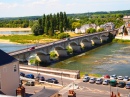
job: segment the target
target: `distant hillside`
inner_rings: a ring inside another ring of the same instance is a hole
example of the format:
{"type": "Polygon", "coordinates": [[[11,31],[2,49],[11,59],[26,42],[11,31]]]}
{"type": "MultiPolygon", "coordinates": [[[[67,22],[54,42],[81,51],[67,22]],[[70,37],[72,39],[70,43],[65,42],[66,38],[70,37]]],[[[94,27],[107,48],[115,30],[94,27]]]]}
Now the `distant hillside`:
{"type": "Polygon", "coordinates": [[[130,15],[130,10],[124,10],[120,11],[108,11],[110,12],[106,11],[94,12],[81,13],[73,14],[66,14],[69,16],[73,17],[86,16],[93,15],[97,15],[110,14],[119,14],[126,15],[130,15]]]}
{"type": "MultiPolygon", "coordinates": [[[[68,14],[67,15],[67,16],[74,17],[87,16],[92,15],[96,15],[109,14],[119,14],[126,15],[130,15],[130,10],[124,10],[120,11],[111,11],[107,12],[107,11],[93,12],[80,13],[68,14]]],[[[38,20],[36,19],[43,17],[41,16],[28,16],[24,17],[14,17],[4,18],[0,18],[0,20],[15,20],[20,19],[33,20],[38,20]]]]}
{"type": "Polygon", "coordinates": [[[15,20],[22,19],[25,20],[23,19],[28,20],[37,20],[43,16],[27,16],[25,17],[10,17],[4,18],[0,18],[0,20],[15,20]]]}

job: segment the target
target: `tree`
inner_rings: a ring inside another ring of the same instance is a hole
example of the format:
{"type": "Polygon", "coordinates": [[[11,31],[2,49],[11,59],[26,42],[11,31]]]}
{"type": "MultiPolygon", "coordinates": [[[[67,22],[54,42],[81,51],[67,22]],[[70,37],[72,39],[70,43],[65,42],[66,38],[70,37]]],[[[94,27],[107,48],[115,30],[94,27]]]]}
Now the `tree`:
{"type": "Polygon", "coordinates": [[[31,28],[31,29],[33,33],[33,34],[37,36],[37,35],[41,35],[40,29],[41,29],[38,23],[35,23],[31,28]]]}
{"type": "Polygon", "coordinates": [[[63,24],[64,23],[60,22],[60,31],[62,34],[63,30],[63,24]]]}
{"type": "Polygon", "coordinates": [[[78,22],[74,22],[73,21],[72,26],[73,31],[76,27],[77,28],[81,27],[81,24],[78,22]]]}
{"type": "Polygon", "coordinates": [[[104,30],[104,28],[100,28],[96,31],[99,32],[105,31],[104,30]]]}

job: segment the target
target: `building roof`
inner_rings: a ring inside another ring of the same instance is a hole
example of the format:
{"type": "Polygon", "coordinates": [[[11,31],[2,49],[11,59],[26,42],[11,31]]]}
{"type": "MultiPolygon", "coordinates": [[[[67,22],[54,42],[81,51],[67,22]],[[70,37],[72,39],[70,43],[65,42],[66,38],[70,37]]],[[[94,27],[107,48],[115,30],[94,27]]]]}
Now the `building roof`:
{"type": "Polygon", "coordinates": [[[18,60],[15,59],[15,58],[6,53],[0,49],[0,66],[5,65],[9,63],[11,63],[18,60]]]}
{"type": "Polygon", "coordinates": [[[50,97],[54,94],[58,92],[58,90],[47,89],[43,88],[41,91],[29,97],[50,97]]]}
{"type": "Polygon", "coordinates": [[[126,16],[122,17],[127,19],[128,18],[130,18],[130,16],[126,16]]]}

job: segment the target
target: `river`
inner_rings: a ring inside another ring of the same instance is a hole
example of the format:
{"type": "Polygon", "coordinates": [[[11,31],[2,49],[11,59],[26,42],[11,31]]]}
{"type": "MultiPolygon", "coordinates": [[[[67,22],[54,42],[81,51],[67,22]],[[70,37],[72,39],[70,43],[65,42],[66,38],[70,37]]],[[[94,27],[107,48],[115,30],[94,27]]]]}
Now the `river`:
{"type": "MultiPolygon", "coordinates": [[[[69,69],[76,70],[80,70],[82,72],[90,73],[105,74],[115,74],[124,76],[126,75],[130,76],[130,45],[128,44],[121,44],[115,43],[112,43],[101,46],[85,53],[83,53],[79,55],[73,57],[59,62],[52,65],[49,67],[58,68],[69,69]]],[[[25,48],[29,45],[14,44],[10,44],[0,43],[0,49],[4,50],[5,52],[9,52],[17,50],[24,48],[25,48]]]]}
{"type": "Polygon", "coordinates": [[[25,35],[32,34],[32,32],[30,31],[0,31],[0,36],[1,34],[4,35],[25,35]]]}

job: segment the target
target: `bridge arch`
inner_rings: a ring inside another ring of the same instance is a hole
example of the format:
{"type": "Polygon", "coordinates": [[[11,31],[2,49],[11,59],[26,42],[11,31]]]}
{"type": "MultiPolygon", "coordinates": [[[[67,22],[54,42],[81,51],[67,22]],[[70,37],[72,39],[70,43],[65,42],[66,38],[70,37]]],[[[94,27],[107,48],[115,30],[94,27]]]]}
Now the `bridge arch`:
{"type": "Polygon", "coordinates": [[[60,46],[56,46],[55,48],[54,46],[54,51],[58,57],[64,57],[68,56],[67,51],[64,47],[60,46]]]}
{"type": "Polygon", "coordinates": [[[100,37],[94,36],[91,38],[92,44],[93,45],[95,46],[101,44],[101,40],[100,37]]]}
{"type": "Polygon", "coordinates": [[[85,49],[91,48],[92,46],[92,42],[86,38],[84,39],[82,39],[80,43],[82,48],[85,49]]]}
{"type": "Polygon", "coordinates": [[[110,38],[105,34],[102,34],[100,37],[102,43],[104,42],[108,42],[106,41],[110,38]]]}
{"type": "Polygon", "coordinates": [[[68,47],[74,51],[72,52],[81,52],[81,48],[80,44],[79,46],[77,42],[73,41],[71,42],[70,42],[68,46],[70,46],[68,47]]]}

